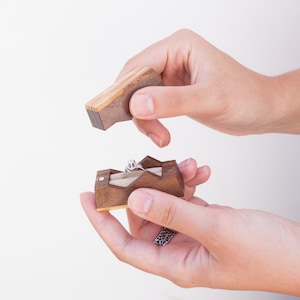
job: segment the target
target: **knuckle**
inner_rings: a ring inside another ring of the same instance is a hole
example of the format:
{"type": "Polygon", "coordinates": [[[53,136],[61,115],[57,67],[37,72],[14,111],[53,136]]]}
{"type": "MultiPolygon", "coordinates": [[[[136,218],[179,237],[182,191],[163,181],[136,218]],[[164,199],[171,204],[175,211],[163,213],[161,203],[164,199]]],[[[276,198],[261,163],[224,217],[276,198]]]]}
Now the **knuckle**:
{"type": "Polygon", "coordinates": [[[210,232],[209,239],[210,239],[210,243],[214,248],[218,248],[222,247],[224,250],[227,248],[226,241],[227,237],[228,239],[227,233],[227,229],[234,226],[230,220],[232,215],[233,210],[231,208],[217,205],[210,205],[210,211],[209,209],[210,219],[213,221],[208,223],[207,226],[207,231],[210,232]]]}
{"type": "Polygon", "coordinates": [[[193,33],[193,31],[189,29],[185,28],[182,28],[178,30],[175,32],[175,35],[182,36],[192,35],[193,33]]]}
{"type": "Polygon", "coordinates": [[[132,68],[132,64],[133,65],[135,61],[135,57],[136,56],[132,57],[129,59],[127,61],[124,65],[124,69],[128,69],[132,68]]]}
{"type": "Polygon", "coordinates": [[[172,227],[172,226],[174,222],[175,214],[176,216],[177,207],[173,202],[169,203],[165,210],[164,209],[161,218],[161,220],[164,226],[168,227],[172,227]]]}

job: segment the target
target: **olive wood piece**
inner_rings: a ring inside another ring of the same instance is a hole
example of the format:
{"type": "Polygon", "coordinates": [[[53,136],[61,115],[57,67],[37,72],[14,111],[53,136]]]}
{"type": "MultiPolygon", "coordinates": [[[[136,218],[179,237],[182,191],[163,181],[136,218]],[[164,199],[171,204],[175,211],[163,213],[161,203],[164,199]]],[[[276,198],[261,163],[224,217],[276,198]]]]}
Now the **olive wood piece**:
{"type": "Polygon", "coordinates": [[[175,160],[161,162],[147,155],[143,160],[139,162],[143,167],[145,171],[138,170],[127,173],[111,169],[102,170],[97,172],[95,184],[96,207],[97,211],[103,211],[128,207],[127,202],[129,196],[136,188],[153,188],[173,195],[179,197],[184,197],[184,185],[182,176],[175,160]],[[133,178],[135,179],[124,186],[116,184],[115,180],[124,179],[129,179],[133,178]]]}
{"type": "Polygon", "coordinates": [[[163,84],[160,76],[150,68],[146,67],[139,67],[126,75],[126,76],[117,81],[87,103],[86,104],[86,109],[93,126],[100,129],[105,130],[112,126],[114,123],[132,119],[132,116],[129,110],[129,101],[134,92],[146,86],[157,86],[163,84]]]}

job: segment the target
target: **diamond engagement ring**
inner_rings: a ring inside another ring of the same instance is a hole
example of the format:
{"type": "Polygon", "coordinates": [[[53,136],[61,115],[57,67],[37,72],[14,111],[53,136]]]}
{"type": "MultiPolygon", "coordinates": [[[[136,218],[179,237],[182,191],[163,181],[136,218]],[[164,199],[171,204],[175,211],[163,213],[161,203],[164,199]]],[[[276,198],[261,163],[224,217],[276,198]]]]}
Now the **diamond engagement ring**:
{"type": "Polygon", "coordinates": [[[125,170],[126,174],[128,172],[139,170],[146,171],[140,163],[138,163],[134,160],[129,160],[126,167],[125,166],[125,170]]]}

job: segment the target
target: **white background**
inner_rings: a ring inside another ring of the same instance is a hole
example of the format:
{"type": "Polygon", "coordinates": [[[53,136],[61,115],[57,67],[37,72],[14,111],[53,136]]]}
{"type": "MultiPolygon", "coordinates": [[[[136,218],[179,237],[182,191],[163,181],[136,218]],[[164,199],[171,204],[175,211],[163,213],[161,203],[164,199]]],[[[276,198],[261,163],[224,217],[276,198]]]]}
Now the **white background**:
{"type": "MultiPolygon", "coordinates": [[[[1,132],[0,159],[0,299],[177,299],[292,299],[286,296],[266,293],[212,290],[202,288],[182,289],[164,279],[144,273],[118,261],[110,252],[91,227],[79,204],[79,192],[93,189],[95,174],[98,169],[113,168],[122,169],[129,158],[141,160],[147,154],[162,160],[174,159],[178,161],[190,157],[196,158],[200,164],[209,164],[212,169],[212,177],[208,183],[198,188],[197,194],[210,202],[240,207],[263,209],[299,221],[300,196],[300,136],[269,134],[258,136],[235,137],[218,133],[184,117],[164,121],[172,133],[172,142],[166,149],[160,149],[137,131],[132,122],[119,123],[105,132],[92,128],[84,108],[85,103],[113,82],[126,60],[147,46],[183,27],[192,29],[251,69],[271,76],[300,67],[300,2],[296,0],[207,1],[177,0],[142,1],[81,0],[75,1],[60,0],[44,1],[0,0],[0,128],[1,132]]],[[[115,213],[126,226],[124,210],[115,213]]]]}

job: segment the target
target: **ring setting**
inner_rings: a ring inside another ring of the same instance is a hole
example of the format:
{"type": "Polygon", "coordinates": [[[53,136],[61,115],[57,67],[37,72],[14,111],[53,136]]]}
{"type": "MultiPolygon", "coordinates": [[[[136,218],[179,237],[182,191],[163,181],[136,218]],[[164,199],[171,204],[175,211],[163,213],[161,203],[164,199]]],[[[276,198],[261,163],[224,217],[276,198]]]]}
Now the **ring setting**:
{"type": "Polygon", "coordinates": [[[146,171],[140,163],[138,163],[134,160],[129,160],[125,168],[125,173],[131,172],[134,171],[141,170],[145,172],[146,171]]]}

